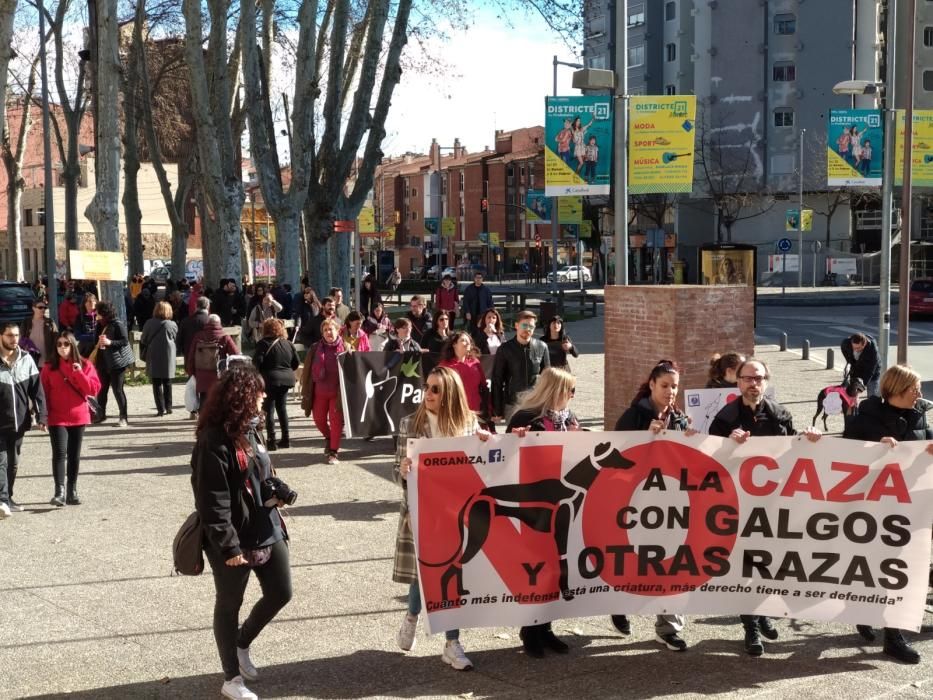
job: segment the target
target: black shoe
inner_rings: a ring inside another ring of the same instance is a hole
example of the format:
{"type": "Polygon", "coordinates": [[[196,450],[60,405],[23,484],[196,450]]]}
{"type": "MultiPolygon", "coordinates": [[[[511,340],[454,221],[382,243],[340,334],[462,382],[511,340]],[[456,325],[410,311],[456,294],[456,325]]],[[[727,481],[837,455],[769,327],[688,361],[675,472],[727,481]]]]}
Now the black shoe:
{"type": "Polygon", "coordinates": [[[686,651],[688,644],[676,633],[671,633],[662,635],[658,634],[656,636],[656,641],[661,644],[665,645],[669,649],[673,651],[686,651]]]}
{"type": "Polygon", "coordinates": [[[272,452],[277,451],[278,448],[276,442],[273,440],[269,440],[266,445],[269,452],[272,452]]]}
{"type": "Polygon", "coordinates": [[[549,627],[540,634],[540,641],[545,647],[558,654],[568,654],[570,649],[568,645],[557,637],[549,627]]]}
{"type": "Polygon", "coordinates": [[[899,631],[893,634],[886,632],[884,641],[883,652],[888,655],[903,663],[912,664],[917,664],[920,660],[920,655],[907,641],[899,631]]]}
{"type": "Polygon", "coordinates": [[[868,625],[856,625],[857,630],[862,639],[868,642],[876,642],[876,635],[872,627],[868,625]]]}
{"type": "Polygon", "coordinates": [[[165,414],[165,412],[160,410],[161,411],[157,411],[156,416],[157,417],[163,417],[165,414]]]}
{"type": "Polygon", "coordinates": [[[523,627],[520,632],[520,638],[522,642],[524,651],[528,656],[539,659],[544,657],[544,647],[537,627],[523,627]]]}
{"type": "Polygon", "coordinates": [[[745,647],[746,651],[750,656],[757,657],[762,656],[764,649],[757,627],[755,628],[746,628],[745,633],[745,647]]]}
{"type": "Polygon", "coordinates": [[[65,488],[63,485],[57,485],[55,489],[55,494],[50,501],[50,505],[58,507],[62,507],[66,505],[65,488]]]}
{"type": "Polygon", "coordinates": [[[166,408],[165,413],[169,415],[171,415],[173,412],[172,408],[166,408]]]}
{"type": "Polygon", "coordinates": [[[282,438],[278,443],[278,447],[282,449],[288,449],[290,446],[290,442],[289,438],[282,438]]]}
{"type": "Polygon", "coordinates": [[[66,503],[69,505],[80,505],[81,501],[77,493],[76,488],[73,487],[68,489],[68,495],[67,493],[66,503]]]}
{"type": "Polygon", "coordinates": [[[611,615],[611,621],[620,634],[627,636],[631,635],[631,625],[626,615],[611,615]]]}
{"type": "Polygon", "coordinates": [[[91,423],[95,425],[103,423],[107,418],[105,413],[102,412],[97,414],[92,418],[91,423]]]}
{"type": "Polygon", "coordinates": [[[762,616],[758,618],[758,629],[763,636],[769,640],[773,641],[778,639],[779,635],[778,631],[774,626],[770,618],[766,616],[762,616]]]}

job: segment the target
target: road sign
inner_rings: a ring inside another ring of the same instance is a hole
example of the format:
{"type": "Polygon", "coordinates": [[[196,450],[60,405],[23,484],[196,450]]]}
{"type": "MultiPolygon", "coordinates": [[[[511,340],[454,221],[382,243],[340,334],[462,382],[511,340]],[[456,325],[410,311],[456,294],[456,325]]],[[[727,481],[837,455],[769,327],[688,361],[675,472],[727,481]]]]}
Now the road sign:
{"type": "Polygon", "coordinates": [[[355,222],[351,220],[334,220],[334,232],[347,233],[355,231],[355,222]]]}
{"type": "Polygon", "coordinates": [[[783,238],[778,241],[777,247],[779,251],[784,252],[789,252],[792,248],[792,241],[788,238],[783,238]]]}
{"type": "Polygon", "coordinates": [[[799,263],[799,256],[796,254],[783,254],[779,255],[768,255],[768,272],[797,272],[800,270],[799,263]]]}

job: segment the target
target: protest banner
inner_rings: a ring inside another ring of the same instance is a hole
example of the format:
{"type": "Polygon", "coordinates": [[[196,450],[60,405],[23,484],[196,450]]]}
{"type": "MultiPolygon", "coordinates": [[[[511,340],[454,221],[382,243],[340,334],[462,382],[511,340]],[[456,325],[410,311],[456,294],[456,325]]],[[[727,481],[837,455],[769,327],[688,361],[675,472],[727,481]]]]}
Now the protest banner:
{"type": "Polygon", "coordinates": [[[660,96],[636,96],[631,97],[629,103],[629,192],[633,194],[664,193],[690,193],[693,186],[696,105],[696,95],[660,96]]]}
{"type": "Polygon", "coordinates": [[[832,109],[830,113],[827,134],[827,182],[829,186],[847,187],[852,186],[880,186],[882,182],[882,173],[884,160],[883,131],[881,111],[871,109],[832,109]]]}
{"type": "Polygon", "coordinates": [[[419,580],[429,631],[481,626],[522,626],[556,619],[618,613],[750,614],[823,620],[919,630],[927,594],[933,491],[933,470],[925,442],[900,442],[897,447],[825,437],[814,443],[802,437],[749,438],[743,445],[726,438],[670,432],[589,433],[581,432],[461,438],[411,440],[407,448],[414,467],[408,478],[410,514],[419,563],[419,580]]]}
{"type": "Polygon", "coordinates": [[[604,96],[581,96],[577,97],[547,97],[545,123],[545,195],[550,196],[581,195],[609,195],[612,154],[612,98],[604,96]]]}
{"type": "Polygon", "coordinates": [[[107,281],[124,281],[126,277],[124,255],[120,252],[116,252],[81,250],[68,250],[71,275],[72,279],[107,281]]]}
{"type": "MultiPolygon", "coordinates": [[[[390,436],[397,433],[401,418],[414,412],[422,401],[424,377],[435,367],[439,360],[439,353],[401,352],[388,353],[379,351],[344,353],[338,359],[339,375],[346,437],[365,437],[390,436]]],[[[493,355],[483,355],[480,359],[487,378],[492,376],[493,355]]]]}

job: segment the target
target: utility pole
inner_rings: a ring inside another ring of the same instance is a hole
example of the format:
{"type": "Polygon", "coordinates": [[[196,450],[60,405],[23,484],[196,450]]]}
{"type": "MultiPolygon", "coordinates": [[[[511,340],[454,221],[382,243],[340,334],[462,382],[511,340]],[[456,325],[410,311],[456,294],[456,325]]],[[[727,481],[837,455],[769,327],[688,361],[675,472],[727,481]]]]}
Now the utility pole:
{"type": "Polygon", "coordinates": [[[806,128],[801,128],[799,138],[799,165],[798,210],[798,252],[799,256],[798,275],[798,287],[803,287],[803,200],[804,178],[804,143],[806,128]]]}
{"type": "Polygon", "coordinates": [[[910,264],[910,255],[912,212],[912,167],[914,86],[916,57],[915,42],[917,27],[916,0],[908,0],[907,21],[903,25],[907,33],[907,50],[905,116],[904,161],[901,206],[901,226],[899,268],[899,295],[897,360],[899,364],[907,363],[908,359],[910,264]]]}
{"type": "Polygon", "coordinates": [[[614,158],[613,164],[614,174],[614,194],[613,199],[615,238],[615,253],[614,260],[616,285],[627,285],[629,280],[628,271],[628,192],[627,174],[628,142],[628,17],[627,0],[616,0],[613,47],[612,54],[616,76],[615,85],[614,158]]]}
{"type": "MultiPolygon", "coordinates": [[[[47,301],[51,319],[58,323],[58,292],[56,276],[56,247],[54,221],[53,178],[51,157],[49,101],[44,1],[38,0],[39,20],[43,136],[44,182],[44,223],[45,263],[47,278],[47,301]]],[[[30,108],[28,102],[23,102],[26,110],[30,108]]],[[[23,119],[27,118],[25,111],[23,119]]]]}

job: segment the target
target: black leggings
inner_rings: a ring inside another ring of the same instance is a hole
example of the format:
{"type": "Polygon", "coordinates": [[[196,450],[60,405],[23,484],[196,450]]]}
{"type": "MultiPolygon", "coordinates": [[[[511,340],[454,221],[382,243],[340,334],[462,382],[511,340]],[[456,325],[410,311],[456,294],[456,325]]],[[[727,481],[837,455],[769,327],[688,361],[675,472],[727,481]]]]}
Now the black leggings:
{"type": "Polygon", "coordinates": [[[292,591],[288,545],[284,540],[272,545],[270,559],[263,565],[254,569],[247,566],[227,566],[223,555],[210,546],[204,548],[212,569],[216,592],[213,622],[213,629],[226,681],[240,674],[236,649],[249,647],[262,630],[291,599],[292,591]],[[238,631],[239,612],[251,571],[256,573],[263,595],[255,604],[246,620],[238,631]]]}
{"type": "Polygon", "coordinates": [[[65,485],[66,471],[67,464],[67,482],[70,489],[74,489],[78,477],[80,462],[80,456],[85,426],[81,425],[78,426],[48,426],[52,450],[52,468],[54,481],[56,488],[65,485]]]}
{"type": "Polygon", "coordinates": [[[152,378],[152,390],[156,408],[159,413],[172,410],[172,379],[160,379],[152,378]]]}
{"type": "Polygon", "coordinates": [[[281,431],[281,437],[285,440],[289,440],[289,427],[286,401],[288,392],[292,388],[287,386],[269,385],[266,389],[266,396],[264,400],[263,407],[265,414],[266,437],[269,442],[275,441],[275,429],[273,417],[273,407],[277,416],[281,431]]]}
{"type": "Polygon", "coordinates": [[[98,394],[97,399],[100,406],[102,415],[106,415],[106,411],[108,391],[111,387],[120,412],[118,416],[122,419],[126,419],[128,415],[127,410],[127,401],[124,389],[125,368],[119,369],[103,370],[100,374],[101,388],[98,394]]]}

